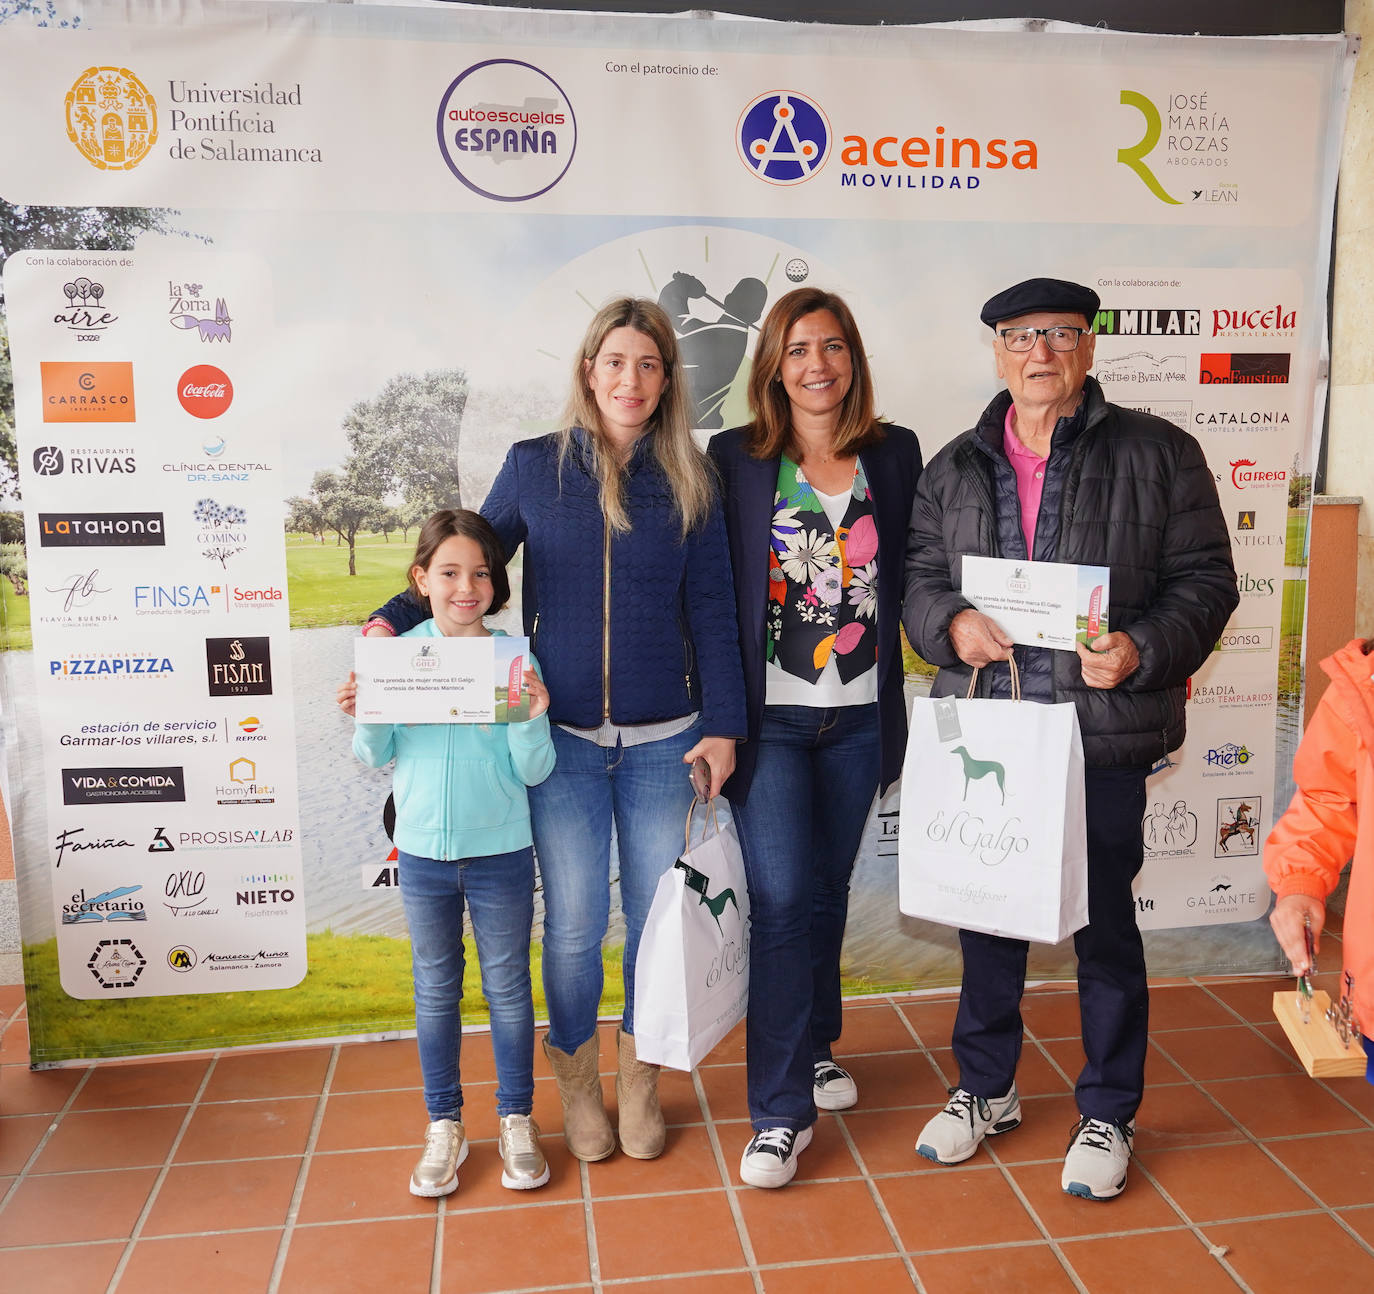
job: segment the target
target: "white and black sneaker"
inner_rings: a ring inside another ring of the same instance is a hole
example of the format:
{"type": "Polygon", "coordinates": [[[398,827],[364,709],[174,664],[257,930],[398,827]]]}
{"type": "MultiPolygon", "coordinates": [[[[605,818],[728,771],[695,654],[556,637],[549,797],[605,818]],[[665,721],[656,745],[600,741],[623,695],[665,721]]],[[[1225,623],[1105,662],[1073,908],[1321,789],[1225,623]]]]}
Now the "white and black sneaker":
{"type": "Polygon", "coordinates": [[[858,1099],[857,1086],[852,1076],[832,1059],[828,1058],[814,1062],[813,1083],[813,1099],[818,1109],[833,1110],[847,1109],[855,1105],[858,1099]]]}
{"type": "Polygon", "coordinates": [[[1064,1193],[1098,1201],[1113,1198],[1124,1190],[1135,1128],[1133,1120],[1123,1123],[1108,1122],[1084,1116],[1074,1127],[1065,1158],[1061,1181],[1064,1193]]]}
{"type": "Polygon", "coordinates": [[[1010,1131],[1021,1123],[1019,1099],[1014,1084],[1005,1096],[990,1099],[979,1097],[961,1088],[951,1089],[950,1099],[945,1108],[929,1120],[919,1135],[915,1150],[923,1157],[942,1164],[960,1163],[972,1156],[984,1137],[1010,1131]]]}
{"type": "Polygon", "coordinates": [[[801,1129],[773,1128],[757,1131],[744,1150],[740,1166],[740,1178],[747,1184],[761,1188],[774,1188],[786,1185],[795,1176],[798,1156],[812,1141],[812,1128],[801,1129]]]}

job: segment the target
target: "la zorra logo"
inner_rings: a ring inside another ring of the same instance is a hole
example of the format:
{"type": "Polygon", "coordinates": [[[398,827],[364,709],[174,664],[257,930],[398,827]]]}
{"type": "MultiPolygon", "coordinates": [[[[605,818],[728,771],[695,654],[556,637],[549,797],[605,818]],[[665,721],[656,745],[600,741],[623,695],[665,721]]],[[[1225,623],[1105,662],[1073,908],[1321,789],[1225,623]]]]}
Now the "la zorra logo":
{"type": "Polygon", "coordinates": [[[137,166],[146,156],[158,137],[156,100],[141,80],[130,69],[111,66],[91,66],[80,74],[66,95],[65,106],[67,135],[85,159],[94,167],[105,170],[128,170],[137,166]]]}

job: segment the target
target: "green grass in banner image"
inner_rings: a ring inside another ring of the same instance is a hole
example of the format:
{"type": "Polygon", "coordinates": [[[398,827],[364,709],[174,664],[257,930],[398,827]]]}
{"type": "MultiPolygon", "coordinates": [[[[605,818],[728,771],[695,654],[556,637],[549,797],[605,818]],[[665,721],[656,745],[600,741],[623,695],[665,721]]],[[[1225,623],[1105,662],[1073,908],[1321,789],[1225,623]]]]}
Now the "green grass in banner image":
{"type": "MultiPolygon", "coordinates": [[[[181,995],[92,1001],[70,998],[61,987],[55,938],[24,947],[32,1063],[43,1063],[83,1058],[142,1055],[414,1029],[409,940],[367,934],[337,935],[325,932],[307,935],[308,974],[301,984],[288,989],[181,995]]],[[[466,938],[463,1021],[473,1026],[489,1020],[471,937],[466,938]]],[[[619,947],[603,950],[606,983],[601,1010],[614,1016],[623,1005],[619,947]]],[[[531,974],[536,1017],[547,1019],[537,947],[532,950],[531,974]]]]}
{"type": "Polygon", "coordinates": [[[289,533],[286,537],[287,578],[292,628],[309,628],[358,623],[405,587],[409,565],[414,553],[415,532],[413,528],[408,539],[399,532],[393,532],[388,543],[381,534],[360,535],[355,546],[356,576],[348,576],[348,548],[327,538],[323,545],[311,534],[289,533]]]}
{"type": "Polygon", "coordinates": [[[32,640],[30,622],[30,600],[27,596],[17,594],[10,579],[0,577],[0,650],[31,650],[32,640]]]}

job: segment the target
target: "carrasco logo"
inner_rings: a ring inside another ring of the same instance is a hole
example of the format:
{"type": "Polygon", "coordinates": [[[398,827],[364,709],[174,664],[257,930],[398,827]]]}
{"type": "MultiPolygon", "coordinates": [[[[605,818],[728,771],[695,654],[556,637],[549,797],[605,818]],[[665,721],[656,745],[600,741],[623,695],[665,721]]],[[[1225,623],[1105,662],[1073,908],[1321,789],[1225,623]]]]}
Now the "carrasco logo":
{"type": "Polygon", "coordinates": [[[1201,384],[1286,384],[1289,380],[1291,354],[1284,353],[1203,353],[1200,360],[1199,380],[1201,384]]]}
{"type": "Polygon", "coordinates": [[[134,168],[142,161],[157,139],[157,107],[155,99],[138,77],[127,68],[92,66],[81,73],[65,98],[67,136],[90,164],[98,169],[125,170],[134,168]]]}
{"type": "Polygon", "coordinates": [[[794,185],[808,180],[825,165],[829,152],[832,134],[827,115],[817,102],[795,91],[770,91],[755,98],[742,111],[736,130],[737,151],[747,167],[762,180],[776,185],[794,185]]]}
{"type": "Polygon", "coordinates": [[[436,118],[439,149],[449,169],[466,187],[481,196],[501,202],[523,201],[538,197],[556,185],[568,171],[576,149],[577,129],[573,107],[561,87],[545,72],[531,64],[513,59],[490,59],[467,68],[452,81],[441,98],[436,118]]]}
{"type": "Polygon", "coordinates": [[[45,547],[97,547],[164,546],[163,513],[64,513],[39,513],[40,546],[45,547]]]}
{"type": "Polygon", "coordinates": [[[131,362],[40,362],[44,423],[134,422],[135,418],[133,367],[131,362]]]}
{"type": "Polygon", "coordinates": [[[193,366],[184,372],[178,380],[177,397],[183,409],[193,416],[204,419],[214,418],[223,414],[229,407],[233,398],[233,384],[223,370],[213,365],[204,364],[193,366]]]}

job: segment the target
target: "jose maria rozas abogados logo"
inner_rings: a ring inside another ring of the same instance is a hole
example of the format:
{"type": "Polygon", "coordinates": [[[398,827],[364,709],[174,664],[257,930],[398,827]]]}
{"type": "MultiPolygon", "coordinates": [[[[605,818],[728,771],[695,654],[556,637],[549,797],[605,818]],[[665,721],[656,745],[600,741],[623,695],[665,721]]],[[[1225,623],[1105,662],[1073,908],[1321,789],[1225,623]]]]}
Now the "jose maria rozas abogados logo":
{"type": "Polygon", "coordinates": [[[489,59],[466,68],[447,86],[437,109],[438,146],[449,170],[472,192],[500,202],[526,201],[547,192],[563,178],[572,162],[577,142],[577,123],[571,103],[561,86],[548,74],[532,64],[514,59],[489,59]]]}

